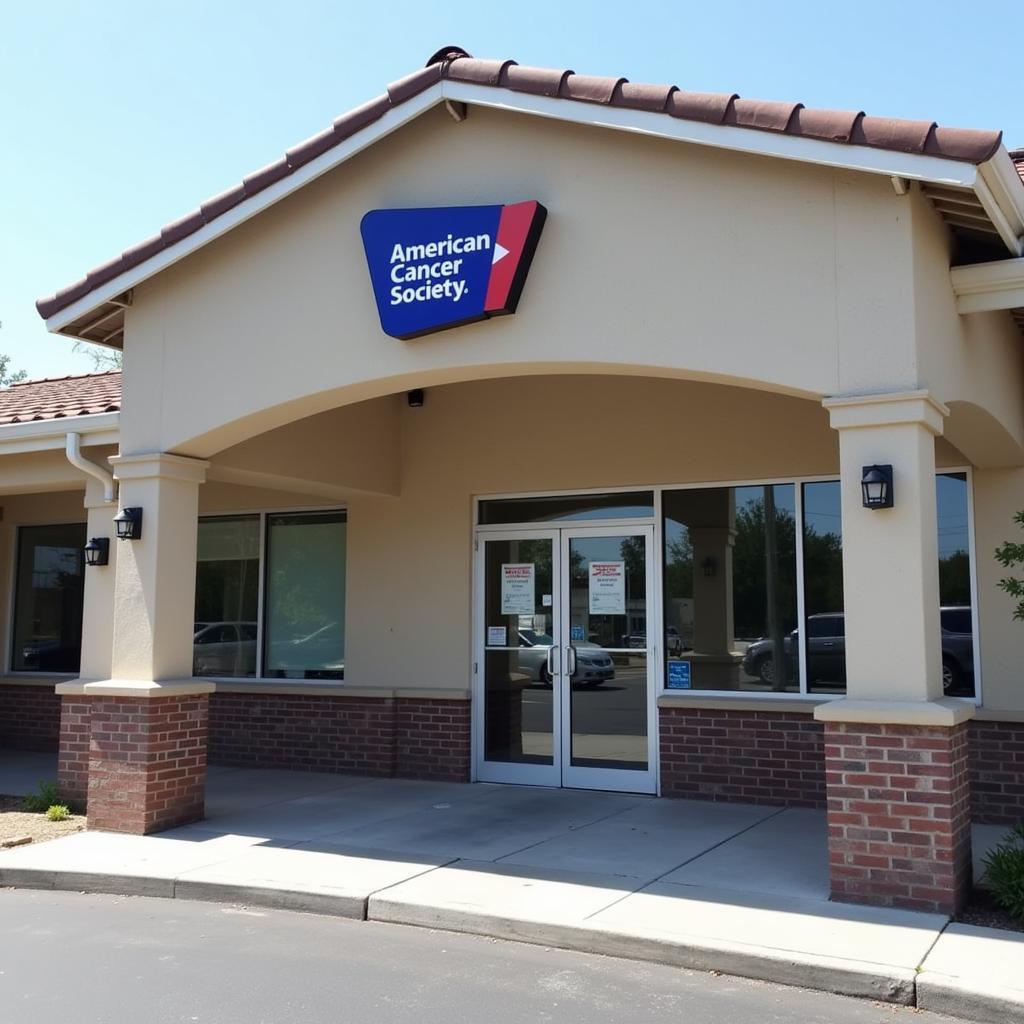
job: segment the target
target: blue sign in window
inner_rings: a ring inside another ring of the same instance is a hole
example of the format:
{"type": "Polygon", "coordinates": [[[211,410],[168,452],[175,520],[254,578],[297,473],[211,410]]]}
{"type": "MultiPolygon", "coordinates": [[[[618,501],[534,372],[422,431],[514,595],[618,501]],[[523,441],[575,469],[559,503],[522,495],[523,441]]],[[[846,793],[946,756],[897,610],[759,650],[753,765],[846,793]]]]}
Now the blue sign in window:
{"type": "Polygon", "coordinates": [[[691,689],[691,663],[687,660],[669,659],[668,664],[667,689],[691,689]]]}

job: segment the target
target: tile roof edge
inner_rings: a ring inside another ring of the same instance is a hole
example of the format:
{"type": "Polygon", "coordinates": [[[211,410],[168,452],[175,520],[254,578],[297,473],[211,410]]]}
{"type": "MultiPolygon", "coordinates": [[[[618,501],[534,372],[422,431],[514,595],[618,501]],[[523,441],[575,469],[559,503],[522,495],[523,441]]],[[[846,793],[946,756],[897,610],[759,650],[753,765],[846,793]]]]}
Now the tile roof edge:
{"type": "Polygon", "coordinates": [[[1002,145],[1002,132],[941,127],[932,122],[867,116],[862,112],[838,112],[805,107],[798,102],[747,100],[733,94],[714,95],[684,92],[677,87],[630,84],[627,79],[582,75],[569,70],[524,67],[511,60],[479,60],[455,45],[438,49],[420,69],[389,85],[385,93],[337,119],[332,126],[289,149],[286,154],[168,225],[152,237],[89,271],[82,279],[36,301],[37,312],[45,320],[198,231],[232,209],[379,120],[386,113],[445,80],[538,94],[573,102],[660,113],[686,120],[706,120],[743,129],[778,133],[842,145],[859,145],[913,155],[938,157],[978,165],[990,160],[1002,145]],[[462,62],[461,74],[452,73],[462,62]]]}

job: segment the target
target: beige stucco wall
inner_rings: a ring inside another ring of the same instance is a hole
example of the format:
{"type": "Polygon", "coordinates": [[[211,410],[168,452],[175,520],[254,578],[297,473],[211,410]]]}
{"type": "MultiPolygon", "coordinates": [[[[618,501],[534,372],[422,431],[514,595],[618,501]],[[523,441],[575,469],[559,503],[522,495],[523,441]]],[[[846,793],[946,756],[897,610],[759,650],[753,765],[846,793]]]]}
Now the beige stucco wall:
{"type": "Polygon", "coordinates": [[[358,399],[449,380],[578,369],[646,374],[653,368],[688,378],[736,381],[801,396],[905,388],[917,384],[910,223],[906,201],[885,179],[474,108],[461,125],[436,109],[136,289],[126,328],[126,390],[122,420],[123,451],[168,450],[205,457],[270,427],[358,399]],[[518,315],[405,343],[381,333],[359,238],[359,219],[375,207],[507,202],[537,197],[550,214],[518,315]]]}

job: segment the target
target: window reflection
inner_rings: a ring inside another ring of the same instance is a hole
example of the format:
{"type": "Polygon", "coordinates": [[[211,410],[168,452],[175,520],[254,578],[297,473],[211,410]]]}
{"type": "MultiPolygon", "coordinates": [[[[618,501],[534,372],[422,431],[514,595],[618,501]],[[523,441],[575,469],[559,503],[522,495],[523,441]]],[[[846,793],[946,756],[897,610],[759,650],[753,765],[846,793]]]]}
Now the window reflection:
{"type": "MultiPolygon", "coordinates": [[[[839,481],[823,481],[803,484],[803,514],[805,632],[808,693],[838,693],[845,690],[846,671],[842,547],[841,493],[839,481]]],[[[798,650],[799,638],[794,638],[794,650],[798,650]]]]}
{"type": "Polygon", "coordinates": [[[799,689],[798,662],[792,644],[797,615],[796,578],[795,491],[790,484],[724,488],[668,490],[663,494],[666,682],[670,688],[767,692],[792,692],[799,689]]]}
{"type": "Polygon", "coordinates": [[[964,473],[938,474],[936,484],[938,533],[940,616],[944,692],[951,696],[974,697],[975,691],[973,637],[967,479],[964,473]]]}

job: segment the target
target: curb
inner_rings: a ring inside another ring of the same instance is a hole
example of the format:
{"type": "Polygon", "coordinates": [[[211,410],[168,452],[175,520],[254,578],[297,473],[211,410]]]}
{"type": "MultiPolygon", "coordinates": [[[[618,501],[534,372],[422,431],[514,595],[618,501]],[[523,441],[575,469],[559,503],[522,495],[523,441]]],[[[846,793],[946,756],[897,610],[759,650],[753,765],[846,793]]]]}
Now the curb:
{"type": "Polygon", "coordinates": [[[958,979],[936,972],[922,971],[917,978],[917,1008],[987,1024],[1003,1024],[1024,1018],[1024,1010],[1019,993],[1002,993],[996,988],[981,990],[971,986],[958,979]]]}

